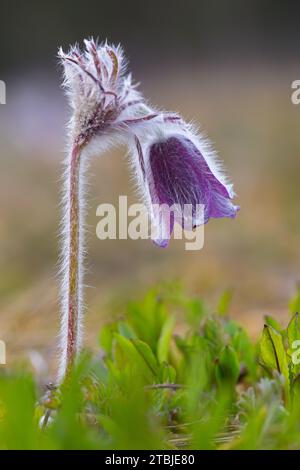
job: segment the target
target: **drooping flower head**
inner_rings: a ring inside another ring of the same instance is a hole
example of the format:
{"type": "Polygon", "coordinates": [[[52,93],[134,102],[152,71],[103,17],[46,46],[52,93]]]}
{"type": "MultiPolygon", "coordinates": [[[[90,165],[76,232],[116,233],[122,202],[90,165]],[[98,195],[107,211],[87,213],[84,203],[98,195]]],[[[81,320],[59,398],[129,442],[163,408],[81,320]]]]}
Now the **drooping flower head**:
{"type": "Polygon", "coordinates": [[[152,219],[160,234],[154,240],[158,245],[166,246],[171,235],[175,221],[179,222],[185,229],[186,217],[166,211],[154,209],[158,206],[177,207],[184,213],[184,207],[189,205],[191,209],[189,224],[192,228],[202,223],[206,223],[212,218],[235,217],[238,207],[233,204],[231,200],[234,195],[232,188],[222,173],[217,157],[205,139],[201,136],[177,114],[157,111],[148,104],[132,83],[130,74],[126,75],[125,59],[121,48],[106,44],[99,45],[93,39],[85,41],[85,49],[82,53],[76,45],[66,55],[61,49],[59,54],[64,66],[66,87],[73,113],[70,125],[72,139],[80,146],[89,148],[91,143],[93,153],[101,153],[103,149],[117,140],[121,140],[129,145],[132,157],[132,164],[141,194],[149,209],[152,219]],[[203,206],[203,214],[199,219],[198,206],[203,206]]]}
{"type": "Polygon", "coordinates": [[[143,197],[150,209],[154,223],[158,230],[158,234],[154,240],[160,246],[167,246],[176,220],[184,228],[192,229],[201,224],[206,223],[212,218],[235,217],[239,207],[234,205],[231,200],[234,195],[232,185],[227,182],[216,156],[207,140],[196,134],[192,127],[179,118],[170,115],[158,122],[152,122],[151,127],[144,124],[136,130],[135,143],[132,147],[139,185],[143,197]],[[185,207],[189,207],[191,212],[185,213],[185,207]],[[151,210],[154,206],[155,210],[151,210]]]}

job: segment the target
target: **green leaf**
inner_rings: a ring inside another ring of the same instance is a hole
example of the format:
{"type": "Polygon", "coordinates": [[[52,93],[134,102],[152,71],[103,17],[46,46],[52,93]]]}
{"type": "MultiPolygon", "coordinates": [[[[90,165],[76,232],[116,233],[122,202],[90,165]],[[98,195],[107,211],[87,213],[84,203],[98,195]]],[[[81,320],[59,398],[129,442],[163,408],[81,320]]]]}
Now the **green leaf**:
{"type": "Polygon", "coordinates": [[[173,367],[168,364],[164,362],[160,366],[159,377],[159,381],[162,383],[175,383],[176,379],[176,371],[173,367]]]}
{"type": "Polygon", "coordinates": [[[272,370],[276,370],[280,373],[282,373],[282,365],[285,369],[286,356],[283,343],[281,334],[275,330],[272,326],[264,324],[264,327],[262,337],[259,344],[260,359],[263,365],[272,370]]]}
{"type": "Polygon", "coordinates": [[[183,300],[182,303],[186,312],[185,313],[186,318],[189,323],[193,326],[197,327],[202,319],[207,313],[207,309],[202,299],[196,298],[191,298],[193,299],[188,298],[183,300]]]}
{"type": "Polygon", "coordinates": [[[149,292],[141,302],[136,302],[129,304],[127,311],[128,322],[136,334],[138,338],[146,342],[151,348],[156,353],[157,342],[164,324],[169,315],[166,306],[163,301],[163,299],[159,296],[155,290],[149,292]]]}
{"type": "Polygon", "coordinates": [[[266,367],[272,371],[276,370],[285,377],[285,382],[286,398],[289,399],[289,388],[290,384],[289,379],[289,371],[287,359],[287,355],[284,347],[282,335],[278,332],[270,325],[265,325],[263,331],[262,337],[259,344],[260,362],[266,367]]]}
{"type": "Polygon", "coordinates": [[[237,383],[240,371],[240,367],[238,359],[236,352],[230,345],[226,345],[221,352],[218,361],[216,368],[216,377],[219,384],[228,383],[234,384],[237,383]]]}
{"type": "Polygon", "coordinates": [[[274,327],[273,328],[278,332],[282,332],[282,327],[276,319],[275,320],[272,316],[266,315],[264,316],[265,322],[268,326],[274,327]]]}
{"type": "Polygon", "coordinates": [[[128,339],[136,339],[136,335],[132,328],[128,323],[124,321],[120,321],[118,324],[118,330],[121,335],[128,339]]]}
{"type": "Polygon", "coordinates": [[[298,374],[295,378],[293,382],[292,394],[293,398],[293,403],[294,407],[297,406],[298,412],[299,413],[300,394],[300,375],[298,374]]]}
{"type": "Polygon", "coordinates": [[[152,382],[158,377],[160,370],[159,364],[153,352],[148,344],[140,340],[134,339],[128,339],[116,333],[115,337],[118,347],[115,352],[118,366],[121,370],[127,366],[133,369],[135,368],[140,375],[145,377],[148,382],[152,382]]]}
{"type": "Polygon", "coordinates": [[[300,364],[298,364],[298,356],[297,349],[299,349],[300,335],[300,322],[299,315],[297,312],[292,318],[289,323],[287,328],[288,350],[287,352],[290,358],[291,362],[290,366],[293,379],[293,383],[295,382],[296,378],[300,372],[300,364]],[[295,358],[295,354],[297,355],[295,358]]]}
{"type": "Polygon", "coordinates": [[[116,342],[115,353],[115,359],[117,364],[121,371],[125,369],[135,370],[135,372],[143,377],[148,382],[152,382],[154,378],[155,373],[136,348],[132,340],[126,338],[117,333],[115,333],[114,337],[116,342]]]}
{"type": "Polygon", "coordinates": [[[101,329],[99,336],[99,341],[102,348],[106,353],[106,354],[110,355],[112,350],[112,346],[114,334],[116,330],[116,324],[114,323],[115,324],[110,324],[104,325],[101,329]]]}
{"type": "Polygon", "coordinates": [[[293,342],[297,340],[300,340],[300,322],[299,315],[297,312],[292,318],[289,323],[287,329],[287,339],[288,337],[289,348],[292,349],[293,342]]]}
{"type": "Polygon", "coordinates": [[[159,365],[156,358],[148,344],[140,340],[132,340],[132,342],[139,353],[155,376],[159,373],[159,365]]]}
{"type": "Polygon", "coordinates": [[[220,324],[221,323],[214,318],[208,318],[205,323],[203,329],[203,335],[208,344],[211,351],[213,355],[218,355],[224,344],[224,337],[220,324]]]}
{"type": "Polygon", "coordinates": [[[243,328],[239,327],[235,332],[231,339],[231,343],[237,353],[240,363],[246,367],[247,375],[249,375],[253,378],[255,378],[256,372],[256,358],[255,349],[253,344],[248,336],[246,332],[243,328]]]}
{"type": "Polygon", "coordinates": [[[228,320],[224,323],[223,327],[225,332],[232,338],[233,338],[236,333],[241,329],[240,325],[233,320],[228,320]]]}
{"type": "Polygon", "coordinates": [[[157,349],[157,355],[159,362],[163,362],[168,360],[168,357],[170,348],[170,344],[172,336],[172,332],[175,324],[175,321],[173,317],[169,317],[165,322],[162,329],[158,342],[157,349]]]}
{"type": "Polygon", "coordinates": [[[35,385],[32,377],[26,373],[20,372],[20,373],[6,379],[0,377],[0,448],[13,450],[26,449],[36,449],[38,442],[37,428],[34,421],[34,408],[36,399],[35,392],[35,385]]]}

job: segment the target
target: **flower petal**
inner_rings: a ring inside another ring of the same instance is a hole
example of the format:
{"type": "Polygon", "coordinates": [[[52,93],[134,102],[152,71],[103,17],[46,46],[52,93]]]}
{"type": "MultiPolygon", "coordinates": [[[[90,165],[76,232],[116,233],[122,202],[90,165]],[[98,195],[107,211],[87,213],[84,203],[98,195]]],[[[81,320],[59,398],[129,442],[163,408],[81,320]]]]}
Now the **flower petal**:
{"type": "MultiPolygon", "coordinates": [[[[202,223],[206,223],[210,218],[235,217],[238,207],[232,204],[229,192],[226,186],[218,180],[211,170],[202,154],[199,150],[187,137],[179,135],[174,135],[162,141],[154,143],[149,147],[150,180],[149,185],[152,204],[164,204],[170,207],[176,204],[183,212],[185,205],[191,205],[194,219],[193,225],[198,225],[202,222],[197,220],[196,213],[197,205],[204,205],[204,215],[202,223]]],[[[163,232],[170,237],[173,229],[173,223],[171,220],[169,234],[165,227],[163,232]]],[[[159,225],[166,216],[165,210],[160,216],[159,225]]]]}

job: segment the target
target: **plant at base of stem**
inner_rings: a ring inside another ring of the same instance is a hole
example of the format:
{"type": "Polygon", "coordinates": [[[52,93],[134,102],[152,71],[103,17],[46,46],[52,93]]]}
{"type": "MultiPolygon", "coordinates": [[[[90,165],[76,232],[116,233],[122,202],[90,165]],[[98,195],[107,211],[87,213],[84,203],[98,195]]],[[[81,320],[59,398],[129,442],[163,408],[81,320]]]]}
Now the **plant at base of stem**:
{"type": "MultiPolygon", "coordinates": [[[[82,53],[77,46],[71,48],[68,54],[59,49],[59,56],[64,68],[64,85],[72,110],[72,115],[69,124],[69,139],[64,177],[61,265],[61,317],[59,382],[68,375],[81,346],[83,310],[85,181],[88,162],[91,156],[101,154],[110,146],[120,142],[127,144],[131,152],[133,168],[142,197],[148,206],[152,218],[157,218],[151,208],[151,204],[178,204],[182,207],[186,204],[191,204],[193,208],[198,204],[203,204],[205,208],[204,217],[205,224],[211,217],[234,217],[238,208],[230,200],[233,195],[232,189],[220,171],[214,155],[204,139],[196,134],[193,128],[182,120],[178,114],[156,111],[148,105],[132,83],[131,75],[125,75],[123,50],[119,47],[110,46],[106,43],[100,46],[92,39],[85,41],[85,49],[82,53]]],[[[173,221],[162,239],[153,240],[160,246],[166,246],[173,229],[173,221]]],[[[160,217],[153,223],[166,225],[160,217]]],[[[192,224],[197,226],[198,220],[194,219],[192,224]]]]}

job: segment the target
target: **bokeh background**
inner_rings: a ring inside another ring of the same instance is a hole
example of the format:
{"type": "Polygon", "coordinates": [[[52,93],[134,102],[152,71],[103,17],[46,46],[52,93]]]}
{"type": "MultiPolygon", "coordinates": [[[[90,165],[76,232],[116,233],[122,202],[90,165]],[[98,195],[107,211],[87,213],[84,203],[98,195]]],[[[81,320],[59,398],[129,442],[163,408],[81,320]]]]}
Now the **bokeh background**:
{"type": "Polygon", "coordinates": [[[30,358],[37,369],[47,370],[46,365],[54,358],[58,321],[56,262],[57,258],[61,167],[65,146],[64,127],[69,111],[60,86],[61,72],[56,59],[57,46],[65,47],[92,35],[124,46],[135,79],[141,82],[141,89],[155,105],[183,113],[184,117],[201,124],[217,148],[234,182],[241,210],[236,220],[211,221],[206,227],[204,249],[199,252],[185,252],[183,242],[172,242],[168,250],[159,249],[147,241],[99,241],[96,237],[96,207],[102,202],[117,203],[119,194],[127,194],[132,202],[137,201],[127,166],[124,147],[92,162],[90,182],[88,257],[86,335],[87,345],[96,346],[100,325],[116,313],[122,315],[125,301],[142,295],[150,287],[160,282],[179,281],[191,295],[200,295],[214,308],[223,290],[230,289],[232,293],[231,315],[240,319],[254,337],[260,331],[264,314],[271,314],[284,323],[288,319],[288,300],[296,292],[299,277],[300,199],[300,108],[291,103],[291,82],[300,78],[300,32],[297,2],[246,0],[127,1],[79,0],[26,1],[2,0],[0,7],[0,77],[7,85],[7,105],[0,105],[0,338],[6,341],[9,365],[16,359],[30,358]]]}

